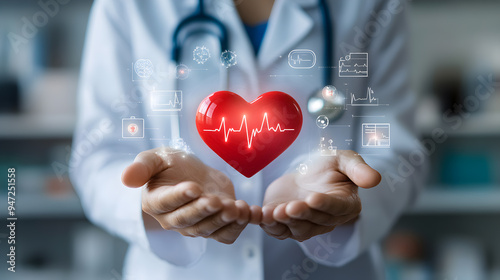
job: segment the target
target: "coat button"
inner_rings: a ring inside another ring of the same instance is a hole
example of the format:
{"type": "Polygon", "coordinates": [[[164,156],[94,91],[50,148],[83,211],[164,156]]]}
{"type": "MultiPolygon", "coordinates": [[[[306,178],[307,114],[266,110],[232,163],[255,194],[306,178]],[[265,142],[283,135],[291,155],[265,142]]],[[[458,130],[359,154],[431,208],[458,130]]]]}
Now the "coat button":
{"type": "Polygon", "coordinates": [[[256,257],[258,250],[255,246],[251,245],[246,245],[248,246],[245,246],[243,254],[246,259],[252,259],[256,257]]]}

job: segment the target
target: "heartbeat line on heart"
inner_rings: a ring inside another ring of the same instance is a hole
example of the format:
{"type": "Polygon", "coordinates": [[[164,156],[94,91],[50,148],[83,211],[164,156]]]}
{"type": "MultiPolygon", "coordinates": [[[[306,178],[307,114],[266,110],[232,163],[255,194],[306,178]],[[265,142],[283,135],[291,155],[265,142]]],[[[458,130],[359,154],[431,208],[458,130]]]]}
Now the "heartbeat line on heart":
{"type": "Polygon", "coordinates": [[[238,133],[242,132],[244,126],[247,138],[247,142],[248,148],[251,148],[253,140],[255,136],[263,131],[266,124],[267,130],[268,131],[278,132],[282,133],[288,131],[293,131],[296,129],[289,129],[281,128],[280,124],[277,124],[276,127],[270,127],[267,113],[265,113],[262,121],[260,129],[252,129],[251,132],[248,129],[248,127],[246,115],[243,116],[241,124],[239,129],[232,128],[226,129],[225,117],[223,117],[219,128],[215,129],[205,129],[202,131],[211,132],[219,132],[223,131],[224,133],[225,142],[227,142],[231,132],[238,133]]]}

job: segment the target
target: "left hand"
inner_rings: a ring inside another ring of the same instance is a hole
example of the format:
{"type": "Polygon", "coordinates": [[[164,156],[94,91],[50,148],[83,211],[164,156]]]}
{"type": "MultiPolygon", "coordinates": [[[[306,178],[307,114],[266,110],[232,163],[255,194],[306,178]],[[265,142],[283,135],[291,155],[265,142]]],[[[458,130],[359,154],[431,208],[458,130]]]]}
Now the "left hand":
{"type": "Polygon", "coordinates": [[[373,188],[381,182],[381,175],[365,163],[361,156],[352,151],[343,151],[339,150],[336,157],[320,157],[309,169],[306,175],[295,173],[287,174],[274,181],[267,189],[264,197],[261,228],[268,234],[278,239],[290,238],[299,241],[303,241],[315,236],[332,231],[335,227],[357,218],[362,208],[360,199],[357,192],[358,186],[364,188],[373,188]]]}

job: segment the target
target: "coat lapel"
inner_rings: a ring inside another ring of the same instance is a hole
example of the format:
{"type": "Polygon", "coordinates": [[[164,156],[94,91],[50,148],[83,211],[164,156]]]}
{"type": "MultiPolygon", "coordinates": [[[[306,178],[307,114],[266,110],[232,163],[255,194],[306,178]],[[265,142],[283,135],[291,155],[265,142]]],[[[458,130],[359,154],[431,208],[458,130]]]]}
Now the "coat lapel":
{"type": "Polygon", "coordinates": [[[287,56],[290,51],[302,40],[306,37],[313,28],[314,22],[312,18],[304,11],[304,7],[313,6],[316,1],[312,0],[276,0],[269,20],[268,27],[259,52],[257,59],[255,59],[253,48],[232,0],[213,0],[209,2],[212,9],[213,15],[220,19],[228,30],[230,38],[230,48],[237,52],[238,68],[246,73],[248,90],[254,94],[258,93],[259,88],[258,71],[267,68],[282,56],[287,56]]]}
{"type": "Polygon", "coordinates": [[[268,28],[259,53],[258,62],[260,68],[265,69],[281,56],[287,56],[290,51],[293,50],[296,45],[307,36],[312,29],[314,24],[313,19],[306,13],[301,5],[295,1],[285,0],[276,0],[268,25],[268,28]]]}

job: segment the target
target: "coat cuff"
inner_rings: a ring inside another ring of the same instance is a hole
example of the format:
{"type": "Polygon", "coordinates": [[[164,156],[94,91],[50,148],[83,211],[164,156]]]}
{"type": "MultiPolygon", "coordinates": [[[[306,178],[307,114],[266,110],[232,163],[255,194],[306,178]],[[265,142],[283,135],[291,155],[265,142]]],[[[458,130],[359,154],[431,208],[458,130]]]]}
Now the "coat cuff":
{"type": "Polygon", "coordinates": [[[306,256],[318,263],[326,266],[335,267],[339,267],[344,265],[355,259],[359,254],[360,249],[359,220],[352,224],[338,226],[331,232],[313,237],[303,242],[298,242],[306,256]]]}
{"type": "Polygon", "coordinates": [[[206,251],[207,240],[199,237],[191,238],[193,237],[186,237],[175,231],[163,230],[146,230],[146,234],[150,250],[161,259],[177,266],[189,267],[192,266],[198,262],[206,251]]]}

